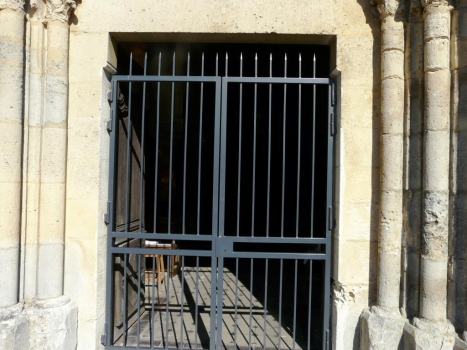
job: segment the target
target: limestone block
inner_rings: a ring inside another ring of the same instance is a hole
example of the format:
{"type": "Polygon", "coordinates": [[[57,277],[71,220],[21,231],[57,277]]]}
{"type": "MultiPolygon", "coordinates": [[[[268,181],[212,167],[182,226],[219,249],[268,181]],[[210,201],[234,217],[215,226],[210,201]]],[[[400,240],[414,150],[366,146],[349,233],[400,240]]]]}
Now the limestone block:
{"type": "Polygon", "coordinates": [[[391,311],[378,307],[372,307],[370,311],[364,311],[361,317],[361,337],[360,350],[393,350],[402,349],[402,339],[404,326],[407,321],[405,315],[401,315],[401,313],[396,311],[391,311]]]}
{"type": "Polygon", "coordinates": [[[425,156],[425,165],[424,178],[425,190],[430,191],[447,191],[449,187],[449,143],[450,133],[447,131],[427,131],[425,137],[425,153],[430,156],[425,156]]]}
{"type": "Polygon", "coordinates": [[[65,225],[65,183],[47,183],[41,186],[40,220],[40,242],[46,244],[50,244],[63,243],[63,232],[65,225]]]}
{"type": "Polygon", "coordinates": [[[354,128],[349,126],[349,127],[344,128],[343,132],[344,138],[343,142],[345,146],[343,152],[344,150],[345,167],[375,167],[379,165],[379,156],[374,156],[373,153],[372,143],[373,143],[372,137],[367,137],[376,131],[369,128],[354,128]]]}
{"type": "MultiPolygon", "coordinates": [[[[344,196],[346,201],[364,202],[368,202],[372,200],[377,194],[376,186],[374,183],[372,184],[373,169],[371,168],[356,167],[351,170],[346,172],[346,183],[344,196]]],[[[377,175],[379,173],[376,169],[377,175]]]]}
{"type": "Polygon", "coordinates": [[[4,308],[0,308],[0,350],[24,350],[29,348],[29,332],[27,314],[23,307],[23,304],[17,304],[4,308]]]}
{"type": "Polygon", "coordinates": [[[37,295],[41,298],[53,298],[59,296],[63,293],[64,247],[63,243],[58,243],[54,244],[41,244],[39,247],[38,274],[39,275],[37,295]]]}
{"type": "Polygon", "coordinates": [[[451,15],[448,6],[441,6],[437,7],[432,7],[428,9],[428,15],[425,21],[425,42],[434,38],[449,38],[450,36],[451,24],[450,26],[451,19],[451,15]]]}
{"type": "Polygon", "coordinates": [[[404,120],[403,116],[404,110],[404,81],[401,79],[387,79],[382,82],[382,128],[384,134],[389,133],[402,134],[404,129],[404,120]]]}
{"type": "Polygon", "coordinates": [[[403,54],[404,49],[405,45],[404,38],[404,33],[403,22],[399,21],[393,16],[387,16],[382,23],[382,42],[381,46],[383,51],[391,49],[392,50],[398,50],[403,54]]]}
{"type": "Polygon", "coordinates": [[[444,71],[428,72],[426,76],[425,86],[426,90],[426,123],[425,128],[428,130],[449,130],[450,112],[450,98],[451,76],[449,70],[442,70],[444,71]]]}
{"type": "MultiPolygon", "coordinates": [[[[0,147],[2,156],[0,162],[0,182],[6,182],[10,183],[15,182],[19,182],[21,175],[21,159],[19,151],[21,147],[22,135],[22,128],[20,123],[6,122],[2,122],[3,116],[0,116],[0,147]]],[[[0,112],[0,115],[6,115],[10,113],[7,113],[0,112]]],[[[10,107],[5,106],[5,110],[10,107]]]]}
{"type": "Polygon", "coordinates": [[[383,134],[381,137],[382,142],[381,149],[381,158],[384,160],[381,163],[381,188],[385,190],[402,191],[403,171],[403,138],[401,134],[383,134]]]}
{"type": "Polygon", "coordinates": [[[404,54],[402,51],[394,50],[384,51],[382,54],[382,79],[395,78],[404,79],[404,54]]]}
{"type": "Polygon", "coordinates": [[[77,346],[77,342],[78,310],[76,306],[68,297],[62,296],[62,297],[44,300],[37,300],[33,306],[28,309],[31,344],[31,349],[56,350],[74,350],[77,346]]]}
{"type": "Polygon", "coordinates": [[[429,350],[449,350],[454,349],[456,338],[454,327],[448,323],[440,323],[438,324],[429,322],[425,320],[414,318],[413,325],[407,322],[404,327],[403,341],[404,349],[429,350]]]}
{"type": "Polygon", "coordinates": [[[425,62],[425,69],[428,71],[433,71],[445,69],[450,69],[450,43],[448,39],[444,38],[434,38],[426,43],[425,62]]]}
{"type": "Polygon", "coordinates": [[[447,260],[434,260],[428,259],[422,256],[421,271],[421,288],[420,311],[421,316],[429,320],[437,322],[446,322],[446,301],[447,297],[446,293],[448,268],[447,264],[447,260]]]}

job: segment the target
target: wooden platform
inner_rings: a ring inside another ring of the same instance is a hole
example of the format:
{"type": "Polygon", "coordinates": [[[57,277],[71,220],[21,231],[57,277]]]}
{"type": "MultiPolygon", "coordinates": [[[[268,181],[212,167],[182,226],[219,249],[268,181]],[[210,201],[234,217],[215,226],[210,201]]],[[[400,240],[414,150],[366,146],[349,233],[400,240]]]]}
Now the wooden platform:
{"type": "MultiPolygon", "coordinates": [[[[187,267],[169,281],[170,289],[167,293],[167,284],[163,283],[158,289],[151,274],[146,275],[146,306],[142,313],[140,321],[133,324],[128,333],[127,346],[150,347],[152,341],[154,348],[160,348],[209,349],[211,319],[210,315],[211,305],[211,269],[206,267],[200,267],[198,276],[199,282],[196,289],[196,267],[187,267]],[[184,279],[184,286],[182,294],[182,279],[184,279]],[[169,294],[169,302],[167,305],[167,294],[169,294]],[[196,299],[198,299],[198,308],[196,309],[196,299]],[[199,317],[196,324],[196,313],[199,317]],[[168,321],[166,318],[168,309],[168,321]]],[[[235,294],[237,278],[229,269],[224,269],[223,318],[223,325],[222,344],[224,349],[295,349],[299,350],[304,347],[292,338],[293,331],[290,327],[280,326],[277,315],[271,315],[268,310],[265,317],[264,306],[239,279],[237,285],[238,291],[236,299],[235,294]],[[252,303],[250,312],[250,294],[252,303]]],[[[275,302],[271,295],[270,303],[275,302]]],[[[311,349],[318,348],[312,345],[311,349]]]]}

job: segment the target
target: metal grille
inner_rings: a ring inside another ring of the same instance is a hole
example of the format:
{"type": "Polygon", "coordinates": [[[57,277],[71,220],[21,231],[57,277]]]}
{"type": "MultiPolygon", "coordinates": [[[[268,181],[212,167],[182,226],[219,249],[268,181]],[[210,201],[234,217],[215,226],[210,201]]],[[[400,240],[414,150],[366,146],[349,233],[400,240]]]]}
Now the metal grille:
{"type": "Polygon", "coordinates": [[[172,66],[172,75],[161,75],[165,63],[159,53],[156,67],[149,65],[145,54],[141,72],[133,72],[134,60],[130,55],[130,74],[113,76],[111,101],[112,113],[108,128],[111,135],[108,222],[106,325],[102,341],[107,349],[151,348],[156,349],[329,349],[329,313],[332,215],[332,165],[334,122],[334,88],[332,79],[316,77],[316,59],[306,61],[312,65],[312,77],[302,77],[302,56],[297,57],[298,77],[287,77],[287,54],[283,59],[283,77],[273,77],[273,56],[269,57],[269,77],[258,77],[258,54],[248,62],[254,69],[254,76],[243,77],[244,56],[234,58],[239,76],[229,77],[229,55],[223,60],[224,74],[219,76],[219,55],[209,62],[215,64],[215,75],[205,76],[205,55],[197,58],[202,74],[190,77],[191,57],[185,57],[186,75],[176,75],[176,55],[165,61],[172,66]]]}

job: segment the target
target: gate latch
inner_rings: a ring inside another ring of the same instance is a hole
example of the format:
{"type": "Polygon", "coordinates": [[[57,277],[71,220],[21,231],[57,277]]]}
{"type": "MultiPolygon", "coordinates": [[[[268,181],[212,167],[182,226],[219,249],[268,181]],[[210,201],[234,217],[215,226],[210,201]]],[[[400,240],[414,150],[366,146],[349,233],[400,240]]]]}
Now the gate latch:
{"type": "MultiPolygon", "coordinates": [[[[105,331],[104,334],[101,335],[100,341],[103,346],[107,346],[107,334],[105,331]]],[[[108,328],[108,324],[106,323],[104,327],[105,330],[109,329],[108,328]]]]}

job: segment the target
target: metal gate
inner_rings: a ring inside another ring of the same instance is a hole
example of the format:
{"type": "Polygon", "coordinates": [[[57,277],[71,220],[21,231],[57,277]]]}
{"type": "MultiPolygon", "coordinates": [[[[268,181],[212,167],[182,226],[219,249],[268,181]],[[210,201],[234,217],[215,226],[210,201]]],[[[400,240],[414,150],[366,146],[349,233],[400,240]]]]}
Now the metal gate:
{"type": "Polygon", "coordinates": [[[141,73],[133,72],[134,58],[130,56],[129,75],[115,75],[112,79],[112,90],[108,97],[112,107],[108,128],[110,135],[110,163],[108,212],[105,217],[108,227],[106,317],[105,332],[101,340],[106,349],[158,348],[169,349],[329,349],[329,326],[332,211],[332,172],[334,124],[334,84],[331,78],[316,78],[316,61],[313,62],[312,77],[302,77],[302,64],[300,56],[298,77],[287,77],[287,56],[284,57],[284,77],[272,77],[272,54],[269,77],[258,77],[258,55],[254,59],[254,76],[243,77],[244,56],[237,58],[239,73],[234,77],[227,76],[229,59],[225,58],[225,73],[219,77],[219,58],[215,57],[215,75],[205,75],[205,56],[200,57],[201,75],[190,75],[190,56],[185,58],[186,70],[184,75],[177,75],[175,53],[172,58],[172,75],[162,75],[163,58],[160,53],[152,75],[145,54],[141,73]],[[293,160],[286,158],[293,152],[293,160]]]}

